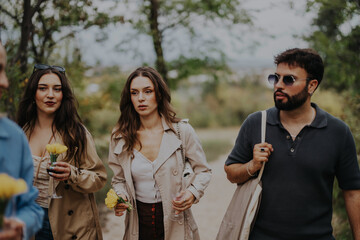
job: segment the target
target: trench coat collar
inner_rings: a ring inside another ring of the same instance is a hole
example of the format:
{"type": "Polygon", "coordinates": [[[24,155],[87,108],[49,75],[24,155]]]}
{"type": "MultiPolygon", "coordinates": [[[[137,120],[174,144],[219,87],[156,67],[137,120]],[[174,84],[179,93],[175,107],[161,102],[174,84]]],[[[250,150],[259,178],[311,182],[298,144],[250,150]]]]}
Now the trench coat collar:
{"type": "MultiPolygon", "coordinates": [[[[166,121],[162,117],[162,124],[164,129],[164,133],[158,155],[156,160],[155,165],[154,173],[156,173],[159,169],[169,158],[176,150],[180,149],[181,142],[178,138],[176,133],[166,124],[166,121]]],[[[121,164],[124,170],[124,175],[125,179],[132,179],[131,170],[131,163],[130,156],[125,155],[119,158],[121,164]]],[[[122,134],[116,134],[114,138],[119,140],[116,145],[114,149],[114,154],[119,156],[123,153],[123,149],[125,142],[121,135],[122,134]]],[[[135,191],[134,186],[130,183],[130,190],[131,194],[135,199],[135,191]]]]}
{"type": "MultiPolygon", "coordinates": [[[[162,140],[157,159],[156,158],[155,168],[155,172],[159,169],[164,162],[177,150],[179,149],[182,143],[177,136],[176,130],[172,130],[175,128],[174,127],[173,125],[172,128],[168,125],[163,117],[161,117],[162,124],[163,126],[164,132],[162,140]]],[[[115,136],[115,139],[119,139],[118,143],[114,149],[114,153],[118,155],[119,155],[123,152],[123,148],[125,144],[125,142],[120,133],[115,136]]]]}
{"type": "MultiPolygon", "coordinates": [[[[181,142],[177,137],[176,133],[173,126],[172,127],[172,128],[168,125],[163,117],[161,117],[161,120],[164,131],[164,135],[163,137],[162,144],[166,145],[165,147],[161,146],[159,152],[158,159],[161,155],[162,157],[169,156],[168,150],[172,151],[171,152],[170,156],[174,150],[170,147],[169,149],[169,146],[176,146],[175,150],[180,146],[181,142]],[[164,152],[163,154],[162,151],[163,148],[164,152]],[[167,154],[165,154],[166,151],[167,154]]],[[[119,155],[123,152],[123,148],[125,144],[125,142],[122,137],[123,136],[119,133],[114,136],[115,139],[119,140],[115,148],[114,149],[114,153],[119,155]]]]}

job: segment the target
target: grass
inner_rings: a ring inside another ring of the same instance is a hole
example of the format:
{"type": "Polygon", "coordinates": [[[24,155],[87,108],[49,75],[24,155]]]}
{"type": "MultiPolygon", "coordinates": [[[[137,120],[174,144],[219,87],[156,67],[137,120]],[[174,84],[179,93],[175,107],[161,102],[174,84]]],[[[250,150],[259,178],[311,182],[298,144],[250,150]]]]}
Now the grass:
{"type": "Polygon", "coordinates": [[[229,152],[233,146],[231,142],[224,140],[206,140],[202,142],[203,149],[206,155],[207,161],[210,162],[211,162],[218,159],[221,156],[229,152]]]}
{"type": "MultiPolygon", "coordinates": [[[[212,162],[212,161],[216,160],[223,155],[229,153],[234,145],[235,139],[239,131],[239,127],[225,127],[227,128],[222,128],[200,129],[196,129],[196,133],[197,133],[199,137],[208,162],[212,162]]],[[[225,159],[222,160],[225,161],[225,159]]]]}

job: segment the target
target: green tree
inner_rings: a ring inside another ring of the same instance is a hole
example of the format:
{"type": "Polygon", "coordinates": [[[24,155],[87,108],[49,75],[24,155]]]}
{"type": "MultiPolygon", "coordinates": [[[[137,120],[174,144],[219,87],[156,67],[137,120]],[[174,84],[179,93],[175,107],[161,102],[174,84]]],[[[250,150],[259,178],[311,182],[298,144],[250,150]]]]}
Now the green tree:
{"type": "Polygon", "coordinates": [[[324,76],[327,80],[322,83],[322,87],[334,88],[340,91],[351,89],[356,93],[360,94],[360,70],[359,66],[360,64],[360,23],[359,19],[360,13],[360,0],[308,0],[308,11],[317,11],[317,15],[313,20],[314,31],[309,36],[304,37],[312,47],[316,49],[323,57],[326,66],[324,76]]]}
{"type": "MultiPolygon", "coordinates": [[[[231,33],[237,26],[252,25],[250,15],[246,10],[242,8],[241,0],[209,0],[205,1],[193,0],[139,0],[135,1],[124,1],[125,5],[138,6],[129,21],[135,30],[137,35],[142,34],[151,37],[154,50],[156,57],[156,68],[172,88],[175,84],[167,72],[174,70],[171,66],[176,66],[179,61],[176,60],[172,65],[169,59],[166,59],[166,53],[170,54],[175,47],[180,50],[181,59],[184,64],[192,63],[196,57],[199,63],[205,63],[200,67],[204,68],[208,65],[205,60],[210,59],[219,61],[221,66],[224,55],[215,35],[211,39],[207,39],[202,36],[203,32],[199,30],[199,26],[215,26],[228,29],[231,33]],[[190,42],[185,43],[178,42],[188,38],[190,42]],[[184,61],[184,58],[189,58],[189,61],[184,61]],[[180,40],[176,38],[181,35],[180,40]],[[180,49],[185,47],[186,45],[187,49],[180,49]]],[[[236,29],[236,33],[232,36],[239,39],[243,33],[244,29],[236,29]]],[[[184,76],[182,72],[179,76],[184,76]]]]}
{"type": "Polygon", "coordinates": [[[314,11],[318,13],[313,20],[313,31],[309,35],[304,37],[310,44],[310,46],[317,50],[324,59],[325,68],[324,77],[325,81],[321,83],[321,87],[334,89],[344,95],[347,100],[347,106],[346,115],[342,117],[350,126],[357,144],[357,151],[360,152],[360,127],[359,129],[360,119],[359,113],[360,105],[360,39],[360,0],[307,0],[307,11],[314,11]]]}
{"type": "MultiPolygon", "coordinates": [[[[360,145],[360,118],[359,114],[360,108],[360,31],[360,0],[307,0],[307,11],[314,11],[318,13],[313,20],[313,30],[310,35],[304,37],[310,44],[310,46],[317,50],[324,59],[325,68],[324,77],[325,81],[321,83],[321,87],[334,89],[344,95],[347,103],[344,110],[346,116],[341,116],[349,125],[354,136],[359,153],[360,145]]],[[[351,239],[351,233],[349,224],[347,220],[344,201],[342,196],[342,192],[337,184],[334,187],[334,221],[335,225],[334,233],[338,239],[351,239]]]]}
{"type": "Polygon", "coordinates": [[[8,93],[4,96],[6,110],[10,117],[14,118],[18,101],[24,85],[25,77],[29,70],[27,65],[32,62],[47,62],[55,50],[63,40],[72,38],[79,32],[85,29],[95,26],[102,28],[112,21],[119,22],[123,21],[121,17],[112,18],[106,13],[100,11],[94,6],[92,0],[81,0],[61,1],[39,0],[35,1],[27,0],[3,0],[0,6],[0,12],[3,17],[0,21],[0,25],[3,29],[7,39],[5,46],[8,51],[9,60],[7,65],[9,70],[8,74],[11,79],[8,93]]]}

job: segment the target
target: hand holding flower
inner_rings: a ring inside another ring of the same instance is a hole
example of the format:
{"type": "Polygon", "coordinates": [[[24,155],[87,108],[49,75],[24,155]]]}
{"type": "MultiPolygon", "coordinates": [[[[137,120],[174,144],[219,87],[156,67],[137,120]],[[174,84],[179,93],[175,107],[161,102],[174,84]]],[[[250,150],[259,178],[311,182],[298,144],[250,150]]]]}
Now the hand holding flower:
{"type": "MultiPolygon", "coordinates": [[[[129,205],[125,203],[117,203],[115,207],[114,208],[115,214],[116,216],[120,216],[124,215],[124,211],[128,209],[129,207],[129,205]]],[[[127,201],[127,199],[122,197],[125,200],[123,201],[127,201]]]]}
{"type": "Polygon", "coordinates": [[[52,176],[55,180],[60,181],[68,180],[71,172],[71,169],[69,164],[65,162],[56,162],[58,156],[62,153],[66,152],[68,148],[67,147],[63,145],[58,143],[53,143],[55,144],[48,144],[46,145],[46,149],[50,154],[50,162],[49,171],[48,171],[50,176],[52,176]]]}
{"type": "Polygon", "coordinates": [[[4,221],[3,223],[4,218],[5,210],[10,199],[15,195],[17,195],[23,193],[27,191],[27,187],[26,183],[23,179],[19,179],[17,180],[8,175],[4,173],[0,174],[0,225],[0,229],[4,228],[3,227],[4,221]]]}
{"type": "Polygon", "coordinates": [[[54,162],[50,168],[53,172],[49,172],[49,176],[50,174],[55,180],[59,181],[63,181],[68,180],[71,174],[71,169],[70,164],[69,164],[65,162],[54,162]]]}
{"type": "Polygon", "coordinates": [[[115,214],[117,216],[122,216],[124,211],[127,210],[129,213],[132,209],[132,205],[127,201],[126,197],[122,195],[118,196],[114,190],[112,189],[110,189],[105,200],[105,202],[106,206],[110,209],[114,208],[115,214]]]}
{"type": "MultiPolygon", "coordinates": [[[[51,181],[58,180],[58,181],[67,180],[69,177],[71,172],[70,170],[70,166],[66,163],[62,162],[62,163],[57,162],[57,157],[62,153],[66,152],[68,148],[67,147],[63,145],[58,143],[53,143],[55,144],[48,144],[46,145],[46,149],[50,154],[50,164],[51,164],[47,169],[49,175],[53,177],[51,181]]],[[[54,199],[58,198],[62,198],[63,197],[57,195],[56,192],[56,188],[55,184],[51,184],[53,185],[53,193],[50,197],[54,199]]]]}

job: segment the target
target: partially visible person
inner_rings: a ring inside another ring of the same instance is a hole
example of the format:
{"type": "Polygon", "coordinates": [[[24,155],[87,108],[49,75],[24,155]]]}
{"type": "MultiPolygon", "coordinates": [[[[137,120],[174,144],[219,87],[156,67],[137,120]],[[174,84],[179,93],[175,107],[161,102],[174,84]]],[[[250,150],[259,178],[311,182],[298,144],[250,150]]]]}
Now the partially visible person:
{"type": "MultiPolygon", "coordinates": [[[[199,239],[198,229],[191,211],[191,206],[199,201],[211,179],[211,171],[206,161],[205,155],[199,140],[193,128],[187,121],[178,119],[170,103],[171,99],[169,89],[160,75],[155,69],[148,67],[140,67],[130,74],[121,94],[120,108],[121,114],[117,124],[111,136],[109,155],[109,165],[114,173],[112,185],[115,191],[124,199],[129,201],[136,208],[127,213],[125,221],[126,225],[124,239],[141,240],[172,240],[199,239]],[[189,180],[190,184],[183,180],[184,159],[182,154],[188,159],[194,171],[193,177],[189,180]],[[174,199],[179,192],[181,197],[174,199]]],[[[122,203],[115,206],[115,216],[122,216],[129,205],[122,203]]]]}
{"type": "MultiPolygon", "coordinates": [[[[34,235],[41,227],[43,215],[43,212],[39,205],[35,203],[38,192],[36,188],[32,186],[33,174],[33,167],[31,155],[28,143],[24,133],[16,124],[4,116],[0,116],[0,173],[5,173],[16,179],[24,179],[27,184],[28,192],[15,197],[15,201],[10,201],[7,207],[4,223],[5,227],[3,231],[0,231],[0,240],[9,240],[28,239],[34,235]],[[15,212],[15,216],[12,215],[14,210],[15,212]]],[[[6,64],[6,51],[0,42],[0,98],[4,89],[8,88],[9,83],[5,72],[6,64]]]]}
{"type": "Polygon", "coordinates": [[[345,123],[326,112],[310,100],[322,80],[324,69],[323,61],[318,53],[311,49],[302,49],[297,48],[284,51],[275,57],[276,71],[267,78],[273,86],[275,107],[267,109],[266,143],[260,143],[260,131],[261,113],[257,112],[248,116],[241,128],[235,145],[225,164],[225,169],[228,179],[234,183],[242,183],[255,176],[266,161],[262,179],[263,185],[262,198],[258,214],[249,240],[274,240],[283,239],[302,240],[307,239],[326,240],[333,239],[333,229],[331,223],[333,210],[332,205],[332,198],[334,179],[336,178],[343,193],[347,212],[352,230],[354,239],[360,240],[360,173],[354,139],[349,128],[345,123]]]}
{"type": "Polygon", "coordinates": [[[24,129],[30,145],[35,172],[34,184],[39,190],[39,197],[35,200],[45,211],[43,226],[36,236],[36,240],[51,239],[87,239],[101,240],[102,236],[94,193],[102,188],[106,184],[107,174],[104,166],[97,154],[92,136],[82,123],[76,108],[76,101],[63,67],[40,64],[35,64],[33,72],[29,79],[23,96],[19,105],[17,120],[19,125],[24,129]],[[60,155],[52,172],[47,173],[46,169],[49,161],[49,155],[45,148],[48,143],[60,143],[68,147],[67,152],[60,155]],[[63,198],[55,199],[47,197],[54,191],[63,198]]]}

